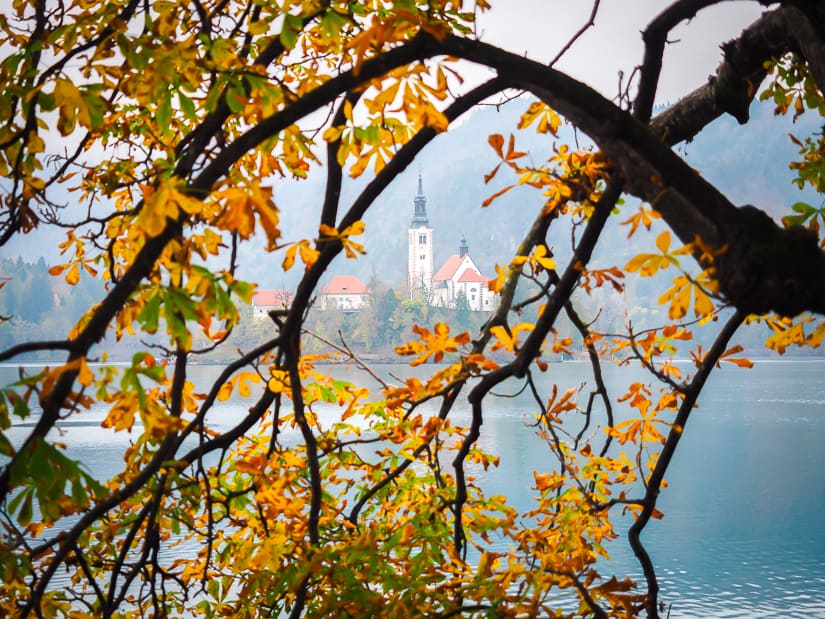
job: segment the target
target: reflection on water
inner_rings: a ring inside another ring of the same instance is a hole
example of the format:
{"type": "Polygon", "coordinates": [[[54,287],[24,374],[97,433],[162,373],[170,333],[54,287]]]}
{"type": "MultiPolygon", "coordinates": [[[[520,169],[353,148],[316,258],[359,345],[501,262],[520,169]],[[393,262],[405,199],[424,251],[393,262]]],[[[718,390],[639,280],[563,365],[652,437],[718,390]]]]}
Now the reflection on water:
{"type": "MultiPolygon", "coordinates": [[[[724,368],[713,375],[688,426],[672,464],[660,505],[666,517],[649,525],[642,537],[658,568],[662,601],[671,605],[670,618],[715,617],[809,617],[825,619],[825,529],[822,525],[825,495],[825,361],[758,362],[753,369],[724,368]]],[[[507,495],[512,505],[522,511],[532,509],[532,470],[548,470],[555,463],[552,455],[530,427],[536,407],[527,393],[490,401],[482,428],[481,447],[502,457],[499,468],[474,471],[488,493],[507,495]]],[[[123,453],[130,441],[129,433],[113,434],[98,427],[106,411],[95,409],[63,424],[61,437],[74,457],[80,458],[98,475],[110,475],[121,468],[123,453]]],[[[626,521],[619,528],[622,534],[608,549],[613,559],[604,571],[641,578],[639,568],[626,545],[626,521]]],[[[565,389],[586,380],[586,366],[579,363],[553,364],[547,376],[565,389]]],[[[228,428],[245,413],[248,403],[233,399],[210,412],[210,425],[228,428]]],[[[615,397],[623,393],[623,387],[636,379],[648,380],[631,369],[609,367],[604,378],[615,397]]],[[[202,384],[215,377],[221,368],[201,366],[193,379],[202,384]]],[[[383,375],[408,376],[413,370],[403,366],[379,366],[383,375]]],[[[9,431],[10,438],[17,443],[31,428],[18,425],[9,431]]],[[[4,384],[16,378],[16,369],[0,367],[0,379],[4,384]]],[[[366,376],[342,369],[335,372],[351,380],[368,380],[366,376]]],[[[454,423],[468,422],[469,410],[458,408],[454,423]]],[[[287,430],[283,441],[296,440],[287,430]]]]}

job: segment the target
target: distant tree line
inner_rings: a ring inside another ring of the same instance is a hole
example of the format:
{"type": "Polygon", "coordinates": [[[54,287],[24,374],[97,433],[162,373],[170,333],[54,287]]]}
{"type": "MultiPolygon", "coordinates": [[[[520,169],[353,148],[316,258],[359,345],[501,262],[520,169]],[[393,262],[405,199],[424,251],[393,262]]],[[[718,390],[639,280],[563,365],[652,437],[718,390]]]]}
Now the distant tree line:
{"type": "MultiPolygon", "coordinates": [[[[395,348],[414,338],[412,326],[444,322],[475,336],[489,317],[488,312],[470,312],[468,302],[459,297],[455,309],[430,306],[424,298],[410,298],[373,275],[367,284],[372,293],[368,306],[357,312],[311,309],[306,324],[305,344],[307,352],[316,353],[329,352],[328,341],[338,346],[347,345],[357,354],[381,361],[393,360],[395,348]]],[[[58,339],[77,322],[105,285],[101,280],[83,276],[75,287],[71,287],[62,279],[48,275],[49,266],[42,257],[36,262],[26,262],[19,257],[0,259],[0,346],[6,348],[24,341],[58,339]]],[[[628,320],[638,330],[663,319],[656,297],[655,283],[650,280],[632,280],[632,307],[623,307],[621,298],[602,289],[590,299],[587,306],[578,308],[582,318],[604,332],[619,332],[628,320]]],[[[251,307],[240,307],[241,319],[229,337],[232,351],[249,349],[274,327],[269,320],[254,319],[251,307]]],[[[99,346],[99,355],[104,351],[113,359],[128,359],[136,352],[154,346],[157,339],[145,336],[140,339],[127,336],[117,342],[111,333],[99,346]]],[[[740,342],[748,349],[759,350],[768,334],[766,326],[759,325],[740,331],[740,342]]],[[[206,337],[201,336],[202,361],[212,363],[229,362],[235,357],[228,348],[215,353],[208,349],[206,337]]],[[[571,338],[573,351],[582,351],[582,340],[576,329],[560,325],[560,336],[571,338]]],[[[788,350],[792,355],[822,355],[818,349],[788,350]]],[[[518,296],[526,298],[536,293],[534,288],[525,285],[518,296]]],[[[48,360],[46,353],[30,353],[27,358],[48,360]]],[[[524,316],[525,320],[534,320],[536,316],[524,316]]]]}
{"type": "Polygon", "coordinates": [[[0,325],[0,347],[5,348],[20,342],[63,337],[102,293],[104,285],[100,280],[84,277],[72,288],[63,279],[49,276],[49,266],[42,257],[35,263],[24,262],[19,255],[16,259],[8,258],[0,260],[0,315],[4,321],[0,325]]]}

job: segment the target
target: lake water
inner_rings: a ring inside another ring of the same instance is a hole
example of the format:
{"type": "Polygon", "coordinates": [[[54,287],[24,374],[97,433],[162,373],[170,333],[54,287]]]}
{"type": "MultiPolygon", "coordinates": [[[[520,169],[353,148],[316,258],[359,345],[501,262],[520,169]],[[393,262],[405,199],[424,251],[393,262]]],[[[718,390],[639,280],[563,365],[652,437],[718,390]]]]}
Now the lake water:
{"type": "MultiPolygon", "coordinates": [[[[670,617],[825,617],[825,361],[758,361],[752,369],[725,367],[713,374],[689,422],[668,473],[669,486],[658,501],[665,518],[649,523],[642,538],[657,567],[661,587],[660,600],[672,605],[670,617]]],[[[528,497],[513,496],[514,485],[508,481],[547,466],[548,453],[524,431],[525,419],[518,400],[497,400],[496,409],[486,416],[484,429],[503,457],[500,469],[488,472],[488,487],[510,495],[516,506],[528,497]]],[[[623,535],[609,549],[618,575],[629,573],[642,583],[641,573],[623,535]]],[[[629,382],[630,369],[610,367],[605,377],[614,394],[629,382]]],[[[574,362],[552,367],[555,376],[567,374],[567,384],[574,386],[585,369],[574,362]]]]}
{"type": "MultiPolygon", "coordinates": [[[[666,517],[650,523],[642,537],[656,565],[661,585],[660,601],[671,605],[670,617],[825,617],[825,361],[758,361],[750,371],[728,366],[713,374],[689,423],[667,477],[669,484],[658,503],[666,517]]],[[[501,466],[479,474],[484,488],[491,493],[506,494],[515,508],[531,509],[532,470],[547,470],[554,458],[528,425],[535,410],[527,395],[491,400],[485,416],[480,443],[485,449],[501,456],[501,466]]],[[[113,434],[98,427],[104,411],[91,411],[65,426],[62,438],[73,457],[83,459],[97,474],[104,475],[119,469],[129,437],[126,433],[113,434]]],[[[623,534],[608,547],[612,559],[610,568],[618,575],[632,575],[641,581],[641,574],[623,534]]],[[[552,365],[548,375],[564,389],[587,380],[587,365],[572,362],[552,365]]],[[[615,398],[627,384],[646,377],[634,369],[609,367],[604,377],[615,398]]],[[[230,425],[247,406],[231,400],[213,413],[218,425],[230,425]]],[[[198,366],[192,379],[204,383],[221,370],[213,366],[198,366]]],[[[407,375],[413,371],[405,366],[378,366],[379,373],[407,375]]],[[[0,367],[0,382],[6,384],[16,378],[16,367],[0,367]]],[[[335,369],[335,373],[352,380],[368,381],[366,375],[355,375],[353,370],[335,369]]],[[[8,436],[16,444],[30,428],[13,427],[8,436]]],[[[467,415],[467,411],[458,409],[457,416],[467,415]]]]}

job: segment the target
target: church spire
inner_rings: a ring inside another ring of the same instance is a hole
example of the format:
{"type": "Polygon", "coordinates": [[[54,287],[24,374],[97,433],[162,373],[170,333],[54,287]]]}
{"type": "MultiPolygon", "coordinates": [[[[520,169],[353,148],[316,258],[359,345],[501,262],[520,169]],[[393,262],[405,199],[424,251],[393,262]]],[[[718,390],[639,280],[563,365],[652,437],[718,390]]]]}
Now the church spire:
{"type": "Polygon", "coordinates": [[[421,173],[419,171],[418,182],[418,192],[414,199],[414,216],[410,228],[429,227],[429,224],[426,211],[426,198],[423,192],[423,185],[421,173]]]}

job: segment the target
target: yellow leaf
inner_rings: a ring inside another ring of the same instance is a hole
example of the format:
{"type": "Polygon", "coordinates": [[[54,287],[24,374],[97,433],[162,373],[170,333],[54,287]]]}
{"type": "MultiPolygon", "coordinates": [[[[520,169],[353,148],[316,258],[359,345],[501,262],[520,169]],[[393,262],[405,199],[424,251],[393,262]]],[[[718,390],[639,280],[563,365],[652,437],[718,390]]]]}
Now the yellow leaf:
{"type": "Polygon", "coordinates": [[[66,136],[73,132],[77,122],[86,127],[90,127],[91,123],[87,105],[80,91],[70,80],[60,78],[55,81],[54,98],[60,114],[57,125],[58,129],[62,135],[66,136]]]}
{"type": "Polygon", "coordinates": [[[537,245],[530,262],[548,271],[554,270],[556,268],[556,264],[549,252],[546,245],[537,245]]]}
{"type": "Polygon", "coordinates": [[[699,286],[694,286],[694,314],[698,317],[708,316],[714,312],[714,306],[712,300],[699,286]]]}
{"type": "Polygon", "coordinates": [[[536,129],[536,133],[550,133],[557,137],[557,131],[561,124],[561,118],[557,115],[553,109],[541,101],[536,101],[531,104],[526,112],[521,117],[518,124],[518,129],[523,129],[530,126],[538,119],[538,123],[536,129]]]}
{"type": "Polygon", "coordinates": [[[661,218],[658,212],[652,209],[647,209],[641,206],[638,211],[628,219],[620,223],[624,225],[630,225],[631,228],[628,234],[628,238],[634,234],[639,226],[639,225],[643,225],[646,229],[650,230],[653,220],[661,218]]]}
{"type": "Polygon", "coordinates": [[[65,278],[66,282],[72,285],[77,284],[80,278],[80,273],[78,264],[73,264],[69,270],[65,278]]]}
{"type": "Polygon", "coordinates": [[[663,254],[667,253],[670,246],[671,239],[670,232],[666,230],[659,234],[656,240],[656,246],[663,254]]]}
{"type": "Polygon", "coordinates": [[[78,375],[78,382],[82,385],[86,387],[92,384],[94,376],[88,365],[85,358],[80,358],[80,365],[78,375]]]}
{"type": "Polygon", "coordinates": [[[290,270],[294,264],[298,247],[295,243],[286,250],[284,259],[282,263],[282,269],[286,271],[290,270]]]}
{"type": "Polygon", "coordinates": [[[116,431],[126,430],[130,430],[133,426],[138,405],[136,397],[130,394],[124,396],[116,402],[105,418],[101,425],[105,428],[112,428],[116,431]]]}
{"type": "Polygon", "coordinates": [[[753,367],[753,362],[746,358],[730,358],[731,355],[740,353],[745,349],[740,345],[735,345],[727,350],[721,355],[720,360],[742,367],[749,368],[753,367]]]}
{"type": "Polygon", "coordinates": [[[316,261],[320,252],[311,247],[307,240],[302,240],[291,245],[287,250],[282,265],[284,271],[291,269],[295,262],[298,255],[305,264],[305,269],[309,269],[316,261]]]}
{"type": "Polygon", "coordinates": [[[316,262],[320,252],[311,247],[308,241],[301,241],[299,244],[299,253],[301,258],[305,265],[305,269],[309,269],[316,262]]]}
{"type": "Polygon", "coordinates": [[[323,133],[322,138],[327,142],[333,142],[339,139],[345,127],[343,126],[331,126],[326,129],[323,133]]]}
{"type": "Polygon", "coordinates": [[[259,375],[254,372],[241,372],[238,376],[238,392],[243,397],[248,397],[251,393],[251,384],[259,384],[261,380],[259,375]]]}
{"type": "Polygon", "coordinates": [[[409,365],[416,366],[424,363],[432,356],[433,362],[437,363],[443,359],[445,353],[452,352],[457,352],[459,346],[466,345],[470,340],[469,333],[463,332],[451,338],[449,334],[449,327],[444,323],[440,322],[435,325],[432,333],[427,329],[418,325],[413,325],[413,330],[420,338],[420,342],[410,342],[403,346],[396,348],[396,352],[401,355],[419,355],[409,365]]]}
{"type": "Polygon", "coordinates": [[[217,395],[217,399],[220,401],[225,401],[229,399],[232,393],[233,389],[233,383],[231,380],[222,384],[217,395]]]}
{"type": "Polygon", "coordinates": [[[268,382],[267,387],[272,393],[285,393],[288,397],[291,392],[290,379],[288,372],[273,365],[270,369],[271,378],[268,382]]]}

